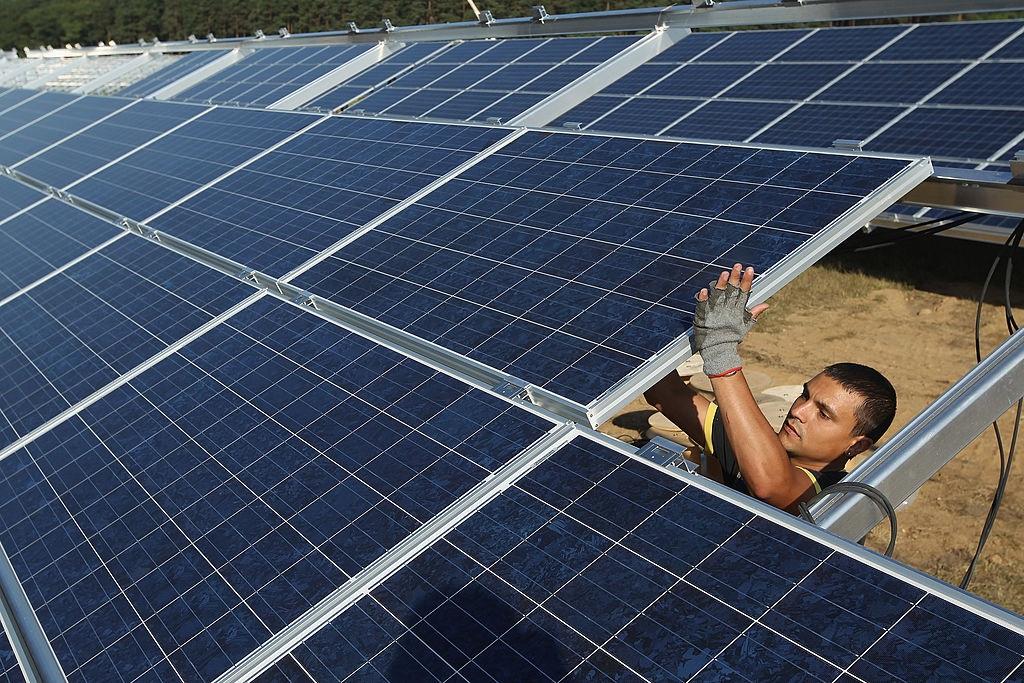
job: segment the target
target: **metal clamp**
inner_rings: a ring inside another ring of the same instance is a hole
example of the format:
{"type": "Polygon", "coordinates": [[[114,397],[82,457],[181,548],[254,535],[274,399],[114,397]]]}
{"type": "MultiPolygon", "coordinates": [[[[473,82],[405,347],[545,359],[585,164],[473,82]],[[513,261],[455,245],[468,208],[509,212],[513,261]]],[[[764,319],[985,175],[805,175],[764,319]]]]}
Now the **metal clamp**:
{"type": "Polygon", "coordinates": [[[863,148],[863,140],[843,139],[837,139],[832,142],[832,147],[839,150],[860,152],[863,148]]]}
{"type": "Polygon", "coordinates": [[[490,26],[495,23],[495,19],[492,12],[489,10],[481,10],[479,17],[479,23],[483,26],[490,26]]]}
{"type": "Polygon", "coordinates": [[[195,34],[190,34],[187,38],[187,39],[190,43],[195,44],[199,42],[199,40],[195,34]]]}
{"type": "Polygon", "coordinates": [[[360,30],[356,22],[352,21],[347,23],[348,33],[353,34],[357,34],[360,30]]]}
{"type": "Polygon", "coordinates": [[[236,278],[243,281],[256,283],[258,281],[257,278],[256,271],[252,269],[243,269],[235,275],[236,278]]]}
{"type": "Polygon", "coordinates": [[[299,291],[292,299],[292,303],[301,306],[312,308],[316,308],[313,298],[313,294],[307,291],[299,291]]]}
{"type": "Polygon", "coordinates": [[[389,18],[383,18],[381,25],[381,29],[383,32],[390,33],[395,31],[395,27],[389,18]]]}
{"type": "Polygon", "coordinates": [[[217,37],[216,39],[215,35],[211,32],[206,35],[206,40],[211,43],[217,42],[217,37]]]}
{"type": "Polygon", "coordinates": [[[563,127],[569,130],[578,131],[582,130],[584,124],[580,122],[563,122],[563,127]]]}
{"type": "Polygon", "coordinates": [[[543,24],[550,16],[543,5],[532,6],[532,20],[543,24]]]}
{"type": "Polygon", "coordinates": [[[1010,169],[1012,177],[1010,182],[1014,184],[1024,184],[1024,149],[1023,149],[1016,152],[1010,162],[1010,169]]]}
{"type": "Polygon", "coordinates": [[[530,401],[532,402],[529,389],[530,385],[515,379],[511,379],[502,382],[493,388],[496,393],[506,398],[515,400],[530,401]]]}
{"type": "Polygon", "coordinates": [[[289,30],[285,27],[280,27],[277,32],[281,38],[287,38],[291,35],[289,30]]]}
{"type": "Polygon", "coordinates": [[[686,449],[681,445],[661,437],[654,437],[638,451],[637,455],[662,466],[671,466],[683,469],[689,473],[697,473],[698,466],[685,458],[686,449]]]}
{"type": "Polygon", "coordinates": [[[258,40],[260,40],[265,39],[265,35],[262,29],[257,29],[254,33],[254,38],[258,40]]]}

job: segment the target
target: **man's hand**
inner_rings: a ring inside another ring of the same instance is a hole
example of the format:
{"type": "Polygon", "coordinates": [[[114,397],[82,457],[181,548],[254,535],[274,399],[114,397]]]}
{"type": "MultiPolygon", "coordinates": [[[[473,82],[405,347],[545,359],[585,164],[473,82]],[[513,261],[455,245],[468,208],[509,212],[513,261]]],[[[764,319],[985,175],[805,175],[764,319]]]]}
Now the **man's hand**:
{"type": "Polygon", "coordinates": [[[706,288],[699,292],[693,332],[693,350],[700,353],[704,362],[704,372],[709,376],[719,376],[740,369],[741,363],[737,347],[755,323],[758,316],[768,308],[768,304],[761,304],[748,311],[746,305],[754,276],[753,267],[744,268],[741,264],[735,264],[731,271],[722,271],[717,281],[709,284],[710,290],[706,288]]]}

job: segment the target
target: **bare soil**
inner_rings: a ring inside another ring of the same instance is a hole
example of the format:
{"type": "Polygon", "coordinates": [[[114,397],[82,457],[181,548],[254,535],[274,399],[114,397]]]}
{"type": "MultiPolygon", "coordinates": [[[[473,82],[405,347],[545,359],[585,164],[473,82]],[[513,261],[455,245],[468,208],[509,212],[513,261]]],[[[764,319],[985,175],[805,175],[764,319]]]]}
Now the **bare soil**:
{"type": "MultiPolygon", "coordinates": [[[[977,298],[997,248],[934,237],[855,255],[832,257],[807,271],[772,299],[772,307],[742,347],[745,365],[770,374],[774,385],[801,383],[831,362],[850,361],[872,365],[888,376],[898,390],[899,406],[891,436],[975,364],[974,325],[977,298]]],[[[896,559],[958,585],[972,556],[995,489],[999,468],[999,456],[992,428],[988,429],[922,488],[915,502],[900,512],[896,559]]],[[[1024,519],[1024,464],[1016,463],[1000,513],[970,587],[973,592],[1017,612],[1024,612],[1024,543],[1020,543],[1024,519]]],[[[601,429],[617,437],[640,443],[651,409],[640,397],[601,429]]],[[[983,310],[982,347],[984,354],[1006,337],[1001,279],[998,291],[988,297],[983,310]]],[[[867,545],[880,551],[888,541],[888,524],[882,524],[869,535],[867,545]]],[[[1014,415],[1012,410],[1000,419],[1004,441],[1009,441],[1014,415]]],[[[1024,302],[1024,289],[1019,284],[1010,294],[1015,303],[1024,302]]],[[[1014,309],[1017,321],[1024,318],[1020,307],[1014,309]]]]}

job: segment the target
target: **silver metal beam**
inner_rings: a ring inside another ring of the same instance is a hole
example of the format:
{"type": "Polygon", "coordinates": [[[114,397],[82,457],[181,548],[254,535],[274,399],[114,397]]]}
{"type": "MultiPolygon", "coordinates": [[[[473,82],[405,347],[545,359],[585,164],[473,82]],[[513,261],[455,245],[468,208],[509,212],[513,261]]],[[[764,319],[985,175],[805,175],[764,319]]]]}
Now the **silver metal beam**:
{"type": "Polygon", "coordinates": [[[147,98],[158,100],[167,100],[177,95],[191,87],[243,59],[249,52],[248,50],[237,49],[226,51],[223,56],[197,69],[151,94],[147,98]]]}
{"type": "Polygon", "coordinates": [[[618,33],[647,31],[659,26],[682,28],[714,28],[734,26],[819,22],[860,19],[1024,10],[1024,2],[1005,0],[975,0],[971,3],[960,0],[819,0],[735,0],[704,7],[682,5],[572,14],[550,15],[540,22],[533,17],[506,18],[487,23],[472,21],[444,24],[398,27],[388,31],[376,29],[259,37],[253,36],[199,42],[181,41],[162,42],[150,47],[134,45],[97,47],[47,51],[46,55],[65,56],[88,54],[134,54],[151,49],[182,52],[243,46],[268,47],[376,42],[382,40],[405,42],[535,37],[585,33],[618,33]]]}
{"type": "Polygon", "coordinates": [[[110,83],[114,82],[139,69],[145,65],[154,58],[158,56],[159,53],[154,52],[142,54],[135,58],[98,76],[92,80],[70,91],[75,94],[89,94],[110,83]]]}
{"type": "Polygon", "coordinates": [[[932,176],[905,196],[900,202],[922,206],[953,209],[1024,218],[1024,185],[1011,183],[1012,177],[1009,172],[981,171],[966,169],[945,169],[937,167],[932,176]]]}
{"type": "MultiPolygon", "coordinates": [[[[1010,337],[847,476],[846,480],[866,483],[878,489],[895,505],[905,501],[927,481],[1024,395],[1024,329],[1010,337]]],[[[811,512],[821,527],[852,540],[860,540],[884,517],[876,505],[863,496],[838,493],[826,497],[812,508],[811,512]]]]}
{"type": "Polygon", "coordinates": [[[404,46],[404,44],[390,41],[382,42],[374,49],[369,50],[268,106],[268,109],[283,110],[294,110],[311,101],[338,85],[352,78],[367,69],[379,63],[404,46]]]}
{"type": "Polygon", "coordinates": [[[66,683],[67,679],[18,578],[9,557],[4,549],[0,546],[0,611],[7,636],[13,648],[27,683],[66,683]]]}

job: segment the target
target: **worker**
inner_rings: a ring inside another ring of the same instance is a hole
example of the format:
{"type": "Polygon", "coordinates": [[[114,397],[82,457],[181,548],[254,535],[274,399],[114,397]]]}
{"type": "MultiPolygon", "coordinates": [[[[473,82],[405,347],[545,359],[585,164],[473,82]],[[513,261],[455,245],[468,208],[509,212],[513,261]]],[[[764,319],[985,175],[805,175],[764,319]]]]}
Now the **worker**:
{"type": "Polygon", "coordinates": [[[875,369],[854,363],[841,363],[829,366],[803,385],[803,393],[794,402],[777,434],[759,409],[744,376],[738,346],[768,304],[746,308],[755,270],[736,265],[698,293],[692,343],[693,351],[700,353],[715,396],[715,404],[693,391],[674,370],[644,394],[647,401],[683,430],[703,450],[702,473],[744,493],[796,514],[798,504],[808,500],[826,487],[843,478],[848,460],[870,448],[890,427],[896,411],[896,393],[891,383],[875,369]]]}

